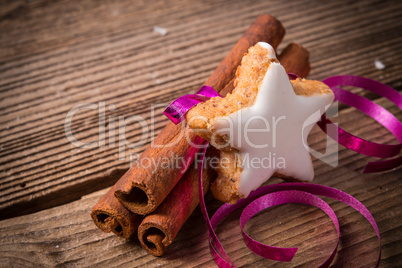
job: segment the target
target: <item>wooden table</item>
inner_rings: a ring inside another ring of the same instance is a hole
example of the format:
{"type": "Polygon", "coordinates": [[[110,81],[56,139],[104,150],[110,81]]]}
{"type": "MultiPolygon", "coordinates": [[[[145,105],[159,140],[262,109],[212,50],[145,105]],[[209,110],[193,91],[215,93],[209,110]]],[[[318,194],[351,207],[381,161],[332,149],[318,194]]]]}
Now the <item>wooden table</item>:
{"type": "MultiPolygon", "coordinates": [[[[296,42],[310,49],[312,68],[309,78],[320,80],[331,75],[348,74],[366,76],[390,85],[400,91],[402,87],[402,1],[281,1],[277,0],[245,1],[198,1],[192,0],[170,1],[20,1],[0,2],[0,69],[1,112],[0,143],[0,267],[78,266],[168,267],[214,266],[208,248],[205,225],[198,207],[163,257],[155,257],[146,253],[135,239],[127,241],[99,231],[91,221],[89,213],[93,205],[129,167],[131,159],[141,152],[168,120],[161,114],[162,108],[156,107],[155,132],[147,138],[146,143],[125,151],[123,159],[119,159],[119,140],[107,132],[121,116],[139,115],[150,121],[152,104],[165,104],[182,95],[195,91],[205,80],[242,34],[260,13],[269,13],[280,19],[288,31],[278,51],[290,42],[296,42]],[[76,139],[84,143],[98,142],[94,148],[78,148],[66,138],[64,122],[69,111],[83,102],[92,105],[78,111],[73,118],[72,131],[76,139]],[[166,36],[153,31],[154,25],[167,29],[166,36]],[[386,65],[382,70],[375,67],[375,59],[386,65]],[[107,130],[106,139],[98,136],[101,129],[107,130]]],[[[248,232],[259,241],[278,246],[296,246],[300,248],[292,263],[280,263],[262,259],[250,252],[241,240],[238,223],[239,212],[232,215],[217,228],[217,232],[229,254],[237,265],[243,267],[316,267],[328,257],[335,243],[335,230],[329,219],[316,208],[299,205],[286,205],[271,209],[254,218],[248,226],[248,232]]],[[[331,186],[349,193],[366,205],[378,223],[382,241],[381,267],[402,267],[401,169],[379,174],[362,174],[365,164],[372,159],[339,146],[339,162],[336,168],[314,158],[315,183],[331,186]]],[[[334,267],[373,267],[377,257],[378,245],[376,237],[368,222],[355,210],[337,201],[326,199],[338,215],[341,226],[341,240],[334,267]]],[[[396,138],[380,125],[353,108],[340,106],[338,121],[340,126],[359,136],[379,143],[396,144],[396,138]]],[[[382,105],[401,119],[402,111],[385,99],[353,89],[382,105]]],[[[314,128],[309,139],[311,146],[316,149],[324,149],[326,137],[318,128],[314,128]]],[[[137,123],[126,126],[127,139],[133,143],[141,138],[137,123]]],[[[207,195],[207,208],[213,212],[220,204],[207,195]]]]}

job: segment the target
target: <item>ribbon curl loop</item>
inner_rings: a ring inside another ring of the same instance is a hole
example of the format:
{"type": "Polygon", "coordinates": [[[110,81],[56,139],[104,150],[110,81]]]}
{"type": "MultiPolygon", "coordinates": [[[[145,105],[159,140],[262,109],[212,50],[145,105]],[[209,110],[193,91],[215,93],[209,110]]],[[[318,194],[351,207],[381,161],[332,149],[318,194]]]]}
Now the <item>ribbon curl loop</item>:
{"type": "MultiPolygon", "coordinates": [[[[341,102],[357,109],[368,115],[388,129],[397,139],[399,143],[395,145],[379,144],[362,139],[349,133],[336,125],[323,114],[321,121],[317,122],[318,126],[330,137],[345,147],[358,153],[374,157],[383,158],[397,156],[402,148],[402,124],[394,115],[379,105],[363,97],[338,87],[341,86],[351,86],[363,88],[386,98],[393,102],[402,110],[402,95],[394,89],[377,81],[369,79],[364,77],[347,75],[341,76],[335,76],[324,79],[323,82],[329,86],[335,95],[335,99],[341,102]],[[333,132],[327,131],[327,125],[330,125],[337,130],[333,132]]],[[[371,173],[385,171],[395,168],[402,164],[402,156],[396,158],[368,163],[363,173],[371,173]]]]}

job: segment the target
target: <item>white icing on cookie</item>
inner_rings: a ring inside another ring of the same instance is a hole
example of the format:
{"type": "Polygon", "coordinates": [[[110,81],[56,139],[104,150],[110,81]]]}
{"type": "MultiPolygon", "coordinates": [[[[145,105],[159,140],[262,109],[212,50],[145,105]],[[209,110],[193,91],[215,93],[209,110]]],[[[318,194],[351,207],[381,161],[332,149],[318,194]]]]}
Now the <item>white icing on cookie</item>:
{"type": "MultiPolygon", "coordinates": [[[[285,69],[278,63],[272,61],[265,75],[254,104],[250,107],[241,109],[229,116],[218,119],[213,122],[213,128],[221,135],[227,135],[230,146],[238,149],[242,159],[242,172],[240,178],[238,192],[247,197],[251,191],[256,189],[267,180],[276,172],[305,181],[312,181],[314,174],[311,158],[307,149],[307,137],[315,123],[333,101],[334,94],[326,94],[307,96],[299,96],[295,94],[285,69]]],[[[272,46],[260,42],[259,45],[270,50],[269,57],[275,57],[272,46]]]]}
{"type": "Polygon", "coordinates": [[[274,48],[269,44],[265,42],[258,42],[257,44],[263,48],[267,49],[268,51],[268,58],[271,59],[276,59],[276,56],[274,48]]]}

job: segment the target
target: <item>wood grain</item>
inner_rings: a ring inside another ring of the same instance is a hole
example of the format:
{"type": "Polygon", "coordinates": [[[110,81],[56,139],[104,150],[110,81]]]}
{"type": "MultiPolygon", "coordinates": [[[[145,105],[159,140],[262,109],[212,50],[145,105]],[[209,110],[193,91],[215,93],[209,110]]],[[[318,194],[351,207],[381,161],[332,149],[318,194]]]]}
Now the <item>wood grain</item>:
{"type": "MultiPolygon", "coordinates": [[[[21,0],[0,2],[0,171],[0,238],[0,266],[119,266],[213,266],[207,247],[205,230],[200,213],[196,211],[182,229],[164,257],[158,258],[146,254],[137,241],[126,242],[96,229],[89,216],[90,209],[100,197],[128,168],[130,164],[168,121],[161,115],[162,107],[156,109],[154,132],[149,135],[144,144],[126,150],[124,160],[119,160],[119,139],[117,131],[119,116],[139,115],[151,123],[151,104],[165,104],[182,95],[195,91],[210,74],[256,17],[261,13],[270,13],[281,21],[288,32],[278,51],[291,42],[297,42],[309,49],[311,66],[310,78],[319,79],[338,74],[362,75],[381,81],[401,91],[402,45],[402,3],[398,1],[317,1],[298,1],[260,0],[251,2],[222,0],[218,1],[106,1],[98,2],[86,0],[80,2],[39,0],[26,2],[21,0]],[[77,139],[86,142],[98,141],[105,146],[91,148],[77,148],[66,139],[64,121],[68,111],[78,104],[92,103],[98,106],[105,104],[105,115],[100,116],[97,109],[80,110],[74,117],[72,131],[77,139]],[[169,29],[165,37],[152,31],[154,25],[169,29]],[[384,70],[375,69],[374,62],[377,57],[387,66],[384,70]],[[99,122],[104,122],[105,136],[99,138],[99,122]],[[115,131],[109,132],[113,125],[111,118],[115,119],[115,131]],[[35,214],[20,216],[42,210],[35,214]]],[[[249,252],[240,239],[235,215],[218,228],[218,235],[238,266],[315,267],[327,256],[335,237],[333,228],[326,217],[312,207],[282,206],[256,217],[250,224],[249,231],[254,237],[270,244],[300,246],[296,259],[290,265],[263,260],[249,252]]],[[[339,165],[334,167],[314,159],[317,183],[332,186],[352,194],[369,208],[379,225],[383,242],[382,267],[402,267],[401,170],[375,175],[361,174],[369,159],[339,146],[339,165]]],[[[342,241],[335,267],[371,267],[375,261],[377,244],[374,232],[357,212],[335,201],[329,201],[341,220],[342,241]]],[[[342,110],[337,118],[340,124],[354,134],[382,143],[396,143],[396,139],[378,124],[353,109],[340,106],[342,110]]],[[[352,89],[383,105],[402,119],[400,109],[385,100],[357,89],[352,89]]],[[[325,148],[325,136],[315,127],[309,139],[311,145],[318,150],[325,148]]],[[[127,124],[126,138],[132,142],[138,141],[142,134],[138,124],[127,124]]],[[[220,204],[209,199],[208,207],[212,212],[220,204]]]]}

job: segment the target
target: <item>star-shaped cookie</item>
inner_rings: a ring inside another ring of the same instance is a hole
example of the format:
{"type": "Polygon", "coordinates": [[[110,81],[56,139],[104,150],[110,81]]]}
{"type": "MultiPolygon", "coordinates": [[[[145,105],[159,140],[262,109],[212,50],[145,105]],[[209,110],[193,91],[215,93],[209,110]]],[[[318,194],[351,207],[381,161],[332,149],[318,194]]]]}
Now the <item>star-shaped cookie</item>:
{"type": "Polygon", "coordinates": [[[307,149],[307,137],[314,124],[331,104],[334,98],[332,91],[324,84],[317,81],[298,79],[290,81],[286,72],[276,59],[273,48],[265,43],[258,43],[245,55],[237,72],[236,87],[233,93],[223,98],[214,98],[191,109],[187,115],[188,125],[201,136],[207,139],[216,147],[221,150],[218,177],[211,188],[216,198],[226,202],[233,203],[239,199],[246,196],[270,178],[274,173],[282,177],[291,178],[303,181],[312,181],[314,174],[311,158],[307,149]]]}

